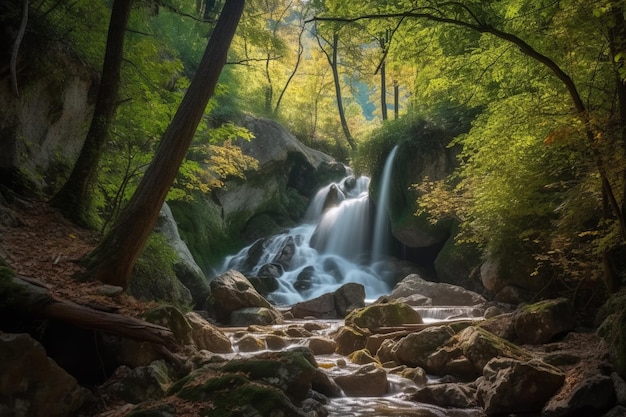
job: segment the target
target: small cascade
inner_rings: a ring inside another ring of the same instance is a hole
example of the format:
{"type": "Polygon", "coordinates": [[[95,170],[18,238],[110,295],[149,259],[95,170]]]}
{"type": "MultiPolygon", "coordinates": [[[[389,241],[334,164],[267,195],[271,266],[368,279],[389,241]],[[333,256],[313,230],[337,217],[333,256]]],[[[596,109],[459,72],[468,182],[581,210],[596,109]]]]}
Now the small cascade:
{"type": "MultiPolygon", "coordinates": [[[[279,272],[279,277],[275,276],[279,288],[266,297],[277,305],[287,305],[313,298],[332,291],[349,282],[359,283],[364,285],[367,299],[374,299],[389,292],[391,288],[387,278],[389,274],[380,264],[374,268],[371,263],[372,235],[370,210],[371,204],[368,194],[370,179],[364,176],[357,178],[349,176],[339,182],[327,185],[316,193],[306,212],[303,224],[278,235],[258,240],[238,253],[226,258],[218,273],[222,273],[229,269],[234,269],[253,277],[265,276],[268,269],[279,272]]],[[[388,239],[378,245],[378,262],[382,259],[388,239]]],[[[387,163],[383,186],[386,190],[389,181],[391,166],[387,163]]],[[[379,237],[374,239],[386,239],[387,234],[378,231],[379,237]]],[[[389,159],[393,159],[397,149],[393,149],[389,159]]],[[[385,228],[384,219],[376,222],[384,225],[379,228],[385,228]]],[[[387,210],[379,210],[384,217],[387,210]]],[[[383,201],[389,199],[386,192],[383,201]]]]}
{"type": "Polygon", "coordinates": [[[398,148],[397,144],[389,154],[385,163],[381,179],[379,196],[376,207],[376,215],[372,243],[372,262],[374,263],[382,260],[388,247],[390,238],[389,233],[389,224],[387,210],[390,192],[390,184],[393,165],[398,148]]]}

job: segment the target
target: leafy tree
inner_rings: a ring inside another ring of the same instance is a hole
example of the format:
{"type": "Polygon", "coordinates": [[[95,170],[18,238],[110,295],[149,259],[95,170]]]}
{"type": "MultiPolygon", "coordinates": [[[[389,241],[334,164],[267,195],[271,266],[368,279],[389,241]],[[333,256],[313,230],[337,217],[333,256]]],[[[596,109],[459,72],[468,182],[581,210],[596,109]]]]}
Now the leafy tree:
{"type": "Polygon", "coordinates": [[[51,202],[55,206],[59,207],[66,216],[82,224],[89,224],[88,215],[91,202],[91,196],[99,160],[117,104],[118,93],[120,82],[120,75],[126,27],[129,19],[132,0],[114,0],[112,8],[104,59],[102,67],[101,78],[92,121],[84,144],[78,159],[68,180],[51,202]]]}
{"type": "Polygon", "coordinates": [[[200,64],[200,70],[193,79],[172,121],[165,132],[154,159],[146,171],[135,193],[112,228],[89,256],[89,267],[86,275],[106,283],[127,288],[129,283],[133,267],[147,239],[155,224],[161,207],[183,161],[205,109],[216,87],[219,75],[226,61],[228,50],[244,7],[244,0],[227,0],[223,8],[200,64]]]}

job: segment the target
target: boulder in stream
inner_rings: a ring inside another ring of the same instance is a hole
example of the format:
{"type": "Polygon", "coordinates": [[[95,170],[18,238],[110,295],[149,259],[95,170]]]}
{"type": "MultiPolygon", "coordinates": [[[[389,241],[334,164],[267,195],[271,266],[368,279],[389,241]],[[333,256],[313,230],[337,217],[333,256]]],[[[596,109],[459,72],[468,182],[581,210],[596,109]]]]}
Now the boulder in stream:
{"type": "Polygon", "coordinates": [[[345,321],[346,326],[350,326],[369,329],[373,330],[378,328],[400,326],[408,324],[423,324],[421,316],[412,308],[408,304],[397,302],[389,303],[375,304],[354,310],[346,316],[345,321]]]}
{"type": "Polygon", "coordinates": [[[344,318],[346,314],[356,308],[364,307],[365,303],[365,290],[363,284],[353,283],[347,283],[342,286],[333,293],[327,293],[315,298],[292,305],[291,312],[295,318],[299,318],[314,317],[324,319],[331,319],[344,318]]]}
{"type": "Polygon", "coordinates": [[[351,373],[337,376],[334,379],[347,396],[364,397],[375,397],[384,396],[387,392],[387,372],[374,364],[368,364],[351,373]]]}
{"type": "Polygon", "coordinates": [[[211,296],[209,298],[208,304],[212,306],[215,315],[218,321],[228,322],[233,311],[249,307],[261,307],[273,309],[269,302],[259,294],[245,276],[235,270],[230,270],[210,281],[211,296]]]}
{"type": "Polygon", "coordinates": [[[395,286],[390,295],[391,299],[401,300],[406,297],[416,294],[430,298],[432,306],[471,306],[484,304],[486,301],[482,296],[472,291],[467,290],[459,286],[445,283],[437,283],[425,280],[417,274],[411,274],[407,276],[395,286]]]}

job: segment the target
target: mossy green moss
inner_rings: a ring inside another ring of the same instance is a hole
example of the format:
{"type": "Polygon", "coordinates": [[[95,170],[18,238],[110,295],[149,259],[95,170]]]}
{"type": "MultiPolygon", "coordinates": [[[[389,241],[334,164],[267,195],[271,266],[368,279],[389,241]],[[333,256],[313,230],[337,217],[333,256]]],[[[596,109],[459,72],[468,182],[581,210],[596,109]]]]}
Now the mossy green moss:
{"type": "Polygon", "coordinates": [[[361,328],[375,329],[381,327],[387,327],[400,326],[406,324],[421,324],[423,322],[419,314],[410,306],[404,303],[392,302],[394,303],[377,304],[354,310],[348,314],[345,320],[346,326],[355,326],[361,328]]]}
{"type": "Polygon", "coordinates": [[[140,299],[149,300],[156,300],[169,302],[184,310],[188,310],[192,300],[189,291],[178,279],[174,270],[174,265],[179,257],[162,234],[152,233],[149,238],[135,266],[129,288],[129,293],[140,299]]]}

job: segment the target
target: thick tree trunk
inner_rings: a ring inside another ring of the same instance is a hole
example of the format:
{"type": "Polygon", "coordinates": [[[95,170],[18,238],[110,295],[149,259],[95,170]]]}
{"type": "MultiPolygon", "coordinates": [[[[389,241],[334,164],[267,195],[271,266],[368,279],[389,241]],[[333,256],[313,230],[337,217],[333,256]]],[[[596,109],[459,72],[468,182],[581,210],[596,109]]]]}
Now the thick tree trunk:
{"type": "Polygon", "coordinates": [[[244,7],[245,0],[227,0],[202,58],[198,72],[192,81],[172,121],[166,130],[156,154],[130,201],[111,230],[89,256],[89,264],[88,277],[127,289],[134,265],[149,235],[153,229],[162,205],[184,159],[207,104],[213,93],[222,69],[225,64],[229,47],[244,7]]]}
{"type": "Polygon", "coordinates": [[[118,94],[125,33],[131,9],[132,0],[114,0],[108,31],[106,48],[100,83],[93,116],[83,147],[68,180],[50,203],[61,210],[65,216],[82,225],[88,225],[88,214],[91,203],[93,183],[95,179],[101,152],[107,136],[111,122],[115,113],[118,94]]]}

